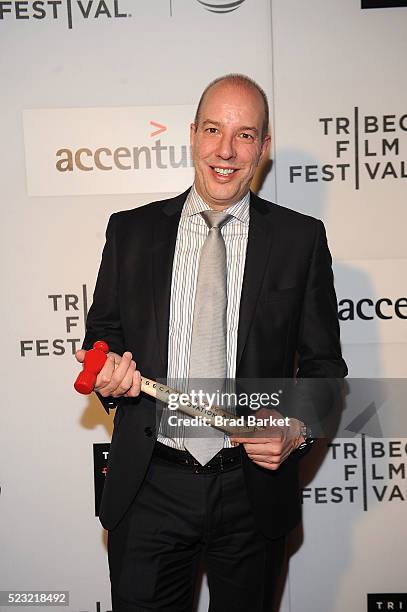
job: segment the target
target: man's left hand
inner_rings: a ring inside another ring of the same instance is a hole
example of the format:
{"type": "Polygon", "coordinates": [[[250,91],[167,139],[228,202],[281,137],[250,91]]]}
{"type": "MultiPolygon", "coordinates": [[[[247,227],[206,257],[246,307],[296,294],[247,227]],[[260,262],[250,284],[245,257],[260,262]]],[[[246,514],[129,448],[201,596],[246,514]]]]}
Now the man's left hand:
{"type": "MultiPolygon", "coordinates": [[[[242,443],[248,456],[253,462],[262,467],[271,470],[277,470],[286,458],[304,442],[304,438],[301,432],[302,423],[298,419],[290,418],[289,421],[290,425],[282,427],[269,427],[264,430],[264,434],[259,432],[258,436],[246,437],[231,436],[232,443],[242,443]]],[[[256,418],[266,418],[271,416],[276,418],[283,418],[281,414],[275,410],[261,409],[256,414],[256,418]]]]}

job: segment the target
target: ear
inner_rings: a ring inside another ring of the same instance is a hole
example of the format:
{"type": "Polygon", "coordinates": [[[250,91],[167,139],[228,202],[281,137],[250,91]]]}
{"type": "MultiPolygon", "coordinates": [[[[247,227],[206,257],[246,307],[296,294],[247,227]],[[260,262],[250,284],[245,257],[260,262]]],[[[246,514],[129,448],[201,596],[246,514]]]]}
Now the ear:
{"type": "Polygon", "coordinates": [[[190,126],[190,142],[191,146],[193,146],[195,137],[197,130],[197,126],[195,123],[191,123],[190,126]]]}
{"type": "Polygon", "coordinates": [[[261,150],[259,162],[263,161],[263,160],[268,153],[271,142],[271,135],[267,134],[264,138],[261,146],[261,150]]]}

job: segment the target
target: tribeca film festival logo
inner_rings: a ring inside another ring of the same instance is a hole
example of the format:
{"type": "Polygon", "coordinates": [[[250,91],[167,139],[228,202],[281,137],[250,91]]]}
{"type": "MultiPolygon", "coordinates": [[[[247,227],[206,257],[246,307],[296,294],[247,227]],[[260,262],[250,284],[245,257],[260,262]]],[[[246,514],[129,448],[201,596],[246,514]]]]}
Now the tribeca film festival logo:
{"type": "Polygon", "coordinates": [[[78,329],[82,322],[85,323],[87,312],[87,306],[88,302],[86,285],[82,285],[82,291],[76,294],[72,293],[52,293],[47,296],[48,311],[55,314],[63,319],[63,332],[59,338],[47,338],[45,334],[40,338],[25,338],[20,340],[20,357],[26,357],[31,356],[40,357],[61,356],[66,354],[73,355],[81,346],[81,338],[77,337],[78,333],[78,329]]]}
{"type": "Polygon", "coordinates": [[[95,516],[99,516],[99,511],[104,485],[107,472],[107,467],[110,444],[108,443],[94,443],[93,446],[94,479],[94,492],[95,512],[95,516]]]}
{"type": "Polygon", "coordinates": [[[361,0],[361,9],[371,9],[388,8],[407,7],[407,0],[361,0]]]}
{"type": "Polygon", "coordinates": [[[132,15],[125,11],[123,5],[123,0],[43,0],[25,1],[21,0],[11,1],[6,1],[0,0],[0,21],[6,22],[10,19],[21,21],[31,20],[35,22],[44,20],[53,21],[62,19],[66,21],[68,28],[72,29],[77,22],[81,20],[117,19],[130,18],[132,15]]]}
{"type": "MultiPolygon", "coordinates": [[[[376,503],[394,503],[407,501],[406,478],[406,466],[404,460],[407,454],[407,443],[401,440],[391,439],[372,440],[362,434],[362,438],[351,441],[336,440],[328,445],[328,457],[324,460],[340,464],[342,475],[336,482],[332,482],[332,471],[329,470],[329,485],[306,486],[302,490],[302,500],[303,504],[311,503],[321,505],[339,504],[343,503],[359,505],[364,511],[368,511],[370,506],[376,503]]],[[[110,444],[106,443],[93,444],[95,516],[99,516],[99,510],[107,471],[107,467],[110,444]]],[[[375,407],[371,405],[366,409],[369,414],[375,411],[375,407]]]]}
{"type": "Polygon", "coordinates": [[[328,182],[334,181],[353,182],[355,189],[359,189],[362,182],[405,179],[407,175],[407,156],[403,148],[407,131],[407,113],[400,115],[395,114],[369,115],[361,113],[359,107],[355,107],[352,116],[325,116],[317,118],[318,136],[330,144],[330,158],[326,163],[314,164],[294,164],[289,166],[289,183],[315,183],[323,181],[328,182]]]}
{"type": "MultiPolygon", "coordinates": [[[[132,17],[131,6],[134,10],[135,0],[0,0],[0,21],[6,22],[11,19],[22,22],[29,20],[36,22],[64,20],[68,28],[72,30],[79,21],[87,20],[124,19],[132,17]]],[[[200,6],[211,13],[220,14],[235,12],[246,0],[236,0],[229,2],[222,0],[197,0],[200,6]]],[[[169,16],[173,18],[175,0],[168,0],[169,16]]]]}
{"type": "Polygon", "coordinates": [[[367,612],[407,611],[407,593],[392,593],[380,594],[376,593],[367,595],[367,612]]]}
{"type": "MultiPolygon", "coordinates": [[[[399,503],[407,500],[406,475],[406,468],[407,444],[405,440],[384,438],[380,439],[372,439],[363,434],[360,438],[356,438],[352,441],[340,439],[328,444],[326,462],[333,464],[333,470],[329,469],[329,485],[305,486],[302,491],[302,498],[303,504],[311,503],[318,504],[336,504],[345,503],[357,505],[367,512],[374,503],[399,503]],[[336,481],[332,482],[333,478],[333,472],[337,473],[336,481]]],[[[374,402],[365,409],[364,414],[359,415],[354,423],[350,423],[347,428],[350,432],[359,429],[357,421],[367,421],[374,418],[377,412],[374,402]]]]}
{"type": "Polygon", "coordinates": [[[196,0],[208,11],[214,13],[222,14],[226,13],[230,13],[238,9],[242,5],[245,0],[238,0],[227,2],[224,0],[210,0],[212,1],[196,0]]]}

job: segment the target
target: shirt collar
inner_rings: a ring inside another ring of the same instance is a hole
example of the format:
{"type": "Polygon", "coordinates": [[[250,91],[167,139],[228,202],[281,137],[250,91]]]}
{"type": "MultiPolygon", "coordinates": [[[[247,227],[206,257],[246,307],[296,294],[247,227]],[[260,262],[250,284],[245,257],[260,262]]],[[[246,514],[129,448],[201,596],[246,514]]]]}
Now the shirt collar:
{"type": "MultiPolygon", "coordinates": [[[[193,185],[186,199],[181,215],[183,217],[190,217],[198,214],[205,210],[210,210],[210,208],[200,196],[197,192],[194,185],[193,185]]],[[[242,223],[248,224],[250,215],[249,213],[250,199],[250,191],[244,197],[228,209],[227,212],[242,223]]]]}

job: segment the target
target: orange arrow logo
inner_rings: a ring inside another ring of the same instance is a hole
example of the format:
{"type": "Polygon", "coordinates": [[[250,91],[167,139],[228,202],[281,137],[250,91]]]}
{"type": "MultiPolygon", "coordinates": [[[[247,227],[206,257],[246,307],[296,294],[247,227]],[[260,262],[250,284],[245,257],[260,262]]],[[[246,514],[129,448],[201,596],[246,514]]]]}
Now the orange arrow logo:
{"type": "Polygon", "coordinates": [[[158,129],[150,133],[150,137],[153,137],[158,135],[162,133],[167,130],[167,127],[161,124],[154,121],[150,121],[150,125],[154,127],[158,128],[158,129]]]}

